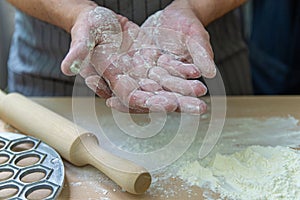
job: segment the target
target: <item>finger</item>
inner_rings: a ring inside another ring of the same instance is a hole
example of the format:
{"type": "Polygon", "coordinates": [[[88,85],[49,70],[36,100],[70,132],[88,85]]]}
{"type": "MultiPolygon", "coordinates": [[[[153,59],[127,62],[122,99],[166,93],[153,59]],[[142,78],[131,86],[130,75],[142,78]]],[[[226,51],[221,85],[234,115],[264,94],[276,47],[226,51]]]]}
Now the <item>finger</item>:
{"type": "MultiPolygon", "coordinates": [[[[187,113],[192,114],[202,114],[206,112],[207,108],[207,106],[205,102],[197,98],[191,97],[181,96],[175,95],[177,99],[177,101],[179,105],[176,111],[179,112],[187,113]]],[[[140,113],[148,113],[150,109],[142,109],[134,108],[136,109],[130,108],[129,108],[122,103],[117,97],[112,97],[106,100],[106,102],[107,106],[115,109],[121,112],[140,113]]],[[[165,92],[164,96],[165,95],[173,96],[171,95],[173,94],[165,92]]],[[[158,104],[161,101],[159,100],[158,104]]]]}
{"type": "Polygon", "coordinates": [[[180,61],[175,59],[174,56],[165,54],[161,56],[160,56],[157,62],[157,65],[164,68],[165,69],[173,76],[177,76],[185,79],[192,78],[198,78],[201,76],[201,72],[200,71],[194,64],[184,63],[180,61]]]}
{"type": "Polygon", "coordinates": [[[121,112],[128,113],[148,113],[149,111],[148,109],[144,110],[138,109],[129,108],[122,103],[118,97],[112,97],[106,100],[106,105],[111,108],[115,109],[121,112]]]}
{"type": "MultiPolygon", "coordinates": [[[[115,76],[110,76],[112,77],[107,79],[110,81],[110,85],[113,92],[125,105],[130,107],[129,105],[131,94],[132,96],[133,92],[139,88],[139,86],[135,80],[129,76],[127,75],[122,74],[118,74],[115,76]]],[[[108,77],[106,76],[105,76],[106,78],[108,77]]],[[[104,76],[106,73],[105,71],[105,73],[104,76]]]]}
{"type": "Polygon", "coordinates": [[[211,47],[209,43],[202,38],[201,39],[201,34],[188,38],[186,43],[187,47],[188,50],[192,58],[194,63],[200,70],[203,76],[207,78],[213,78],[216,74],[216,67],[213,58],[211,47]]]}
{"type": "Polygon", "coordinates": [[[149,110],[149,105],[147,103],[148,99],[154,96],[154,94],[150,92],[140,91],[142,90],[136,90],[130,94],[129,97],[129,104],[128,102],[129,107],[133,109],[144,110],[144,111],[149,110]]]}
{"type": "Polygon", "coordinates": [[[191,39],[198,41],[203,46],[204,46],[208,53],[211,57],[214,57],[214,55],[212,47],[210,41],[210,36],[209,34],[200,22],[200,21],[196,20],[198,21],[194,21],[194,23],[190,26],[188,34],[189,35],[191,39]]]}
{"type": "Polygon", "coordinates": [[[125,106],[135,109],[135,108],[142,109],[147,108],[152,111],[160,111],[173,112],[177,107],[177,102],[175,98],[170,98],[169,96],[163,95],[158,95],[160,94],[154,95],[153,93],[139,90],[139,86],[136,81],[127,75],[119,75],[116,81],[111,81],[112,89],[114,93],[122,102],[125,106]]]}
{"type": "Polygon", "coordinates": [[[62,62],[61,67],[62,72],[66,75],[75,75],[79,73],[82,65],[86,63],[83,62],[89,62],[89,58],[92,51],[96,44],[96,36],[92,34],[90,34],[91,29],[90,29],[89,25],[83,23],[83,21],[88,21],[88,16],[85,16],[83,19],[75,24],[71,31],[71,36],[72,38],[70,48],[66,56],[62,62]]]}
{"type": "Polygon", "coordinates": [[[180,112],[194,114],[202,114],[206,112],[207,108],[207,107],[206,103],[198,98],[185,96],[180,96],[182,97],[178,97],[178,102],[179,106],[178,107],[177,112],[180,112]]]}
{"type": "Polygon", "coordinates": [[[82,67],[83,66],[88,64],[86,63],[90,61],[89,60],[90,49],[87,45],[87,41],[85,40],[73,40],[70,48],[69,51],[66,56],[62,62],[61,67],[61,69],[64,74],[69,76],[79,74],[82,67]]]}
{"type": "MultiPolygon", "coordinates": [[[[131,93],[139,88],[139,86],[136,80],[131,77],[127,74],[124,74],[123,69],[120,67],[114,64],[110,59],[106,60],[104,59],[107,59],[104,55],[102,46],[98,46],[95,48],[95,52],[92,58],[92,62],[97,66],[95,67],[98,73],[98,74],[103,75],[103,76],[111,89],[116,96],[121,100],[123,104],[128,107],[130,95],[131,93]]],[[[116,62],[117,64],[117,59],[116,62]]]]}
{"type": "Polygon", "coordinates": [[[136,110],[137,108],[140,112],[142,109],[145,113],[146,111],[157,112],[172,112],[176,110],[177,108],[177,102],[176,98],[169,96],[161,94],[154,94],[150,92],[140,91],[142,90],[135,90],[130,96],[130,98],[129,107],[136,110]]]}
{"type": "Polygon", "coordinates": [[[156,96],[160,97],[161,98],[156,100],[159,100],[154,103],[161,104],[162,104],[162,102],[165,102],[173,106],[168,108],[168,112],[173,112],[177,110],[179,105],[178,104],[178,97],[181,96],[180,94],[176,93],[163,90],[162,90],[160,91],[155,92],[156,96]],[[164,101],[160,99],[165,99],[164,101]],[[159,102],[160,100],[161,102],[159,102]]]}
{"type": "Polygon", "coordinates": [[[194,97],[201,96],[205,94],[206,94],[207,90],[203,83],[197,80],[186,80],[178,77],[172,76],[164,69],[160,67],[154,67],[149,70],[149,75],[148,73],[149,78],[159,83],[165,89],[169,91],[175,92],[186,96],[196,96],[194,97]]]}
{"type": "Polygon", "coordinates": [[[169,91],[175,92],[185,96],[189,96],[198,97],[205,95],[207,92],[207,90],[204,84],[201,82],[197,80],[185,80],[180,78],[174,77],[170,77],[165,79],[161,82],[163,88],[169,91]]]}
{"type": "Polygon", "coordinates": [[[79,74],[85,79],[86,78],[90,76],[97,75],[98,75],[98,74],[95,69],[91,63],[87,64],[85,65],[87,66],[81,66],[79,74]]]}
{"type": "Polygon", "coordinates": [[[141,89],[141,90],[150,92],[154,92],[163,90],[163,89],[157,82],[150,79],[140,79],[138,83],[141,89]]]}
{"type": "Polygon", "coordinates": [[[97,75],[93,75],[86,78],[85,81],[86,85],[99,96],[106,99],[112,96],[112,93],[107,84],[101,77],[97,75]]]}
{"type": "Polygon", "coordinates": [[[154,95],[153,93],[140,90],[140,87],[136,79],[134,79],[127,74],[122,74],[122,70],[114,65],[110,65],[104,72],[103,75],[108,82],[110,87],[115,95],[116,95],[125,107],[128,107],[132,109],[136,109],[144,111],[148,109],[152,111],[157,111],[155,112],[161,111],[172,112],[177,109],[177,101],[168,97],[161,95],[154,95]]]}
{"type": "Polygon", "coordinates": [[[178,105],[176,96],[168,93],[163,93],[157,92],[159,93],[155,93],[155,95],[147,99],[146,104],[146,105],[149,109],[150,110],[154,112],[173,112],[177,109],[178,105]]]}
{"type": "Polygon", "coordinates": [[[146,113],[150,111],[153,112],[173,112],[177,109],[178,105],[176,97],[173,95],[165,93],[155,94],[138,90],[136,90],[131,94],[129,99],[130,99],[129,103],[125,103],[121,100],[118,98],[112,98],[108,99],[107,104],[108,106],[116,109],[123,112],[127,112],[146,113]]]}

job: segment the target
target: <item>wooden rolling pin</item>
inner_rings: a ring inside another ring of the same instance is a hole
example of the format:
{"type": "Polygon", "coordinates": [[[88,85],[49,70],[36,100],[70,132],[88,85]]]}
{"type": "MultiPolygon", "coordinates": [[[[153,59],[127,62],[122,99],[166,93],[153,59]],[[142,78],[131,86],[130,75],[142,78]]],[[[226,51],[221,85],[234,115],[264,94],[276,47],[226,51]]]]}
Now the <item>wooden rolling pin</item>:
{"type": "Polygon", "coordinates": [[[97,168],[128,192],[134,194],[142,194],[148,189],[151,183],[151,177],[147,170],[130,161],[116,156],[99,147],[96,136],[84,129],[78,126],[72,122],[32,101],[21,95],[16,93],[6,94],[0,90],[0,117],[6,122],[10,124],[25,134],[31,135],[39,139],[48,144],[57,150],[63,158],[75,165],[80,166],[90,164],[97,168]]]}

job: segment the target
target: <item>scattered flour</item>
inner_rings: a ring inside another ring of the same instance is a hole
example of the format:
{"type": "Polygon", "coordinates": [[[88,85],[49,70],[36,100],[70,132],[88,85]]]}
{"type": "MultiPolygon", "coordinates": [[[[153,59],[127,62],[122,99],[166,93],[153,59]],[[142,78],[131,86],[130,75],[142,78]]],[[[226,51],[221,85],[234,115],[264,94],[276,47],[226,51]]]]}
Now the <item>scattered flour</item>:
{"type": "Polygon", "coordinates": [[[71,182],[70,184],[73,186],[81,186],[83,184],[80,182],[71,182]]]}
{"type": "MultiPolygon", "coordinates": [[[[296,119],[292,117],[280,118],[282,117],[275,117],[271,118],[227,118],[221,136],[217,144],[206,158],[199,160],[198,154],[207,130],[209,124],[209,120],[202,119],[197,135],[188,150],[175,162],[165,168],[152,172],[153,182],[146,194],[152,198],[163,199],[214,199],[232,199],[236,200],[243,199],[286,199],[291,200],[296,199],[300,199],[300,155],[287,147],[292,147],[299,148],[300,140],[300,128],[296,119]],[[200,186],[204,191],[197,190],[190,185],[200,186]]],[[[117,146],[129,152],[144,153],[151,152],[164,147],[173,139],[176,134],[179,124],[179,119],[175,116],[168,119],[166,125],[158,135],[152,137],[147,140],[130,137],[122,132],[111,117],[107,116],[99,115],[99,122],[103,132],[109,133],[110,139],[117,146]]],[[[85,123],[81,125],[96,133],[99,125],[85,123]]],[[[109,149],[104,142],[102,146],[109,149]]],[[[103,141],[100,134],[99,141],[103,141]]],[[[179,153],[174,150],[173,154],[179,153]]]]}
{"type": "MultiPolygon", "coordinates": [[[[162,194],[161,198],[176,197],[182,193],[188,193],[188,199],[232,199],[236,200],[243,199],[268,199],[272,200],[281,199],[296,200],[300,199],[300,185],[298,180],[300,180],[300,155],[288,147],[299,147],[300,135],[300,128],[297,124],[299,121],[292,117],[284,118],[279,118],[275,117],[266,119],[242,118],[236,119],[233,118],[227,119],[219,142],[205,159],[199,160],[198,156],[199,148],[202,144],[204,135],[207,125],[204,121],[194,142],[185,154],[174,163],[165,169],[153,172],[154,179],[152,186],[149,191],[152,196],[157,196],[156,193],[162,194]],[[197,186],[208,189],[200,193],[191,188],[191,184],[197,186]],[[179,185],[171,180],[178,177],[182,179],[183,183],[179,185]],[[169,189],[164,186],[172,184],[169,189]],[[250,172],[247,180],[246,172],[250,172]],[[262,166],[272,166],[265,168],[262,166]]],[[[151,144],[149,148],[154,148],[151,144]]],[[[143,150],[147,149],[144,145],[143,150]]]]}
{"type": "Polygon", "coordinates": [[[220,193],[222,198],[247,200],[264,199],[300,199],[300,155],[294,150],[290,148],[277,146],[277,147],[250,146],[244,150],[230,155],[222,155],[217,153],[208,165],[203,165],[201,162],[197,161],[192,162],[184,166],[178,171],[178,175],[192,185],[196,185],[202,187],[207,187],[216,193],[220,193]]]}

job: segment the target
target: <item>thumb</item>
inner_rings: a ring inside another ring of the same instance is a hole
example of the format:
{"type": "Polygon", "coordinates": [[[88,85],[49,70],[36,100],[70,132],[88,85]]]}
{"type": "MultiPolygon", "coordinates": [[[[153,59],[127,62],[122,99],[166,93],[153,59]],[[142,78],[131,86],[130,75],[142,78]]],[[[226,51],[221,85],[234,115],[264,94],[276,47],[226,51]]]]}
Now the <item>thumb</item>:
{"type": "Polygon", "coordinates": [[[79,73],[82,66],[88,65],[90,57],[90,53],[91,51],[87,45],[87,42],[82,41],[76,42],[78,41],[71,42],[73,43],[71,46],[66,56],[62,62],[61,67],[62,72],[66,75],[70,75],[69,76],[78,74],[79,73]]]}
{"type": "Polygon", "coordinates": [[[71,46],[69,51],[62,63],[61,68],[62,72],[67,75],[72,75],[80,73],[80,67],[84,66],[89,63],[91,55],[96,45],[103,44],[103,45],[110,44],[117,49],[118,49],[122,41],[120,38],[120,33],[122,32],[121,27],[116,14],[112,11],[108,9],[98,6],[98,7],[88,10],[83,11],[78,17],[71,31],[71,35],[72,39],[71,46]]]}
{"type": "Polygon", "coordinates": [[[83,17],[78,19],[78,20],[74,25],[71,31],[71,39],[72,37],[70,48],[66,56],[62,62],[61,67],[62,72],[66,75],[75,75],[79,73],[80,71],[81,66],[89,62],[89,58],[92,51],[96,44],[96,38],[92,35],[90,33],[90,29],[91,29],[89,25],[83,22],[87,20],[87,16],[83,16],[83,17]]]}
{"type": "Polygon", "coordinates": [[[207,32],[201,24],[195,23],[197,24],[194,23],[190,30],[191,32],[191,36],[187,39],[186,44],[188,50],[192,58],[194,63],[200,70],[203,76],[207,78],[213,78],[216,74],[216,66],[213,59],[213,53],[209,38],[209,36],[207,32]]]}

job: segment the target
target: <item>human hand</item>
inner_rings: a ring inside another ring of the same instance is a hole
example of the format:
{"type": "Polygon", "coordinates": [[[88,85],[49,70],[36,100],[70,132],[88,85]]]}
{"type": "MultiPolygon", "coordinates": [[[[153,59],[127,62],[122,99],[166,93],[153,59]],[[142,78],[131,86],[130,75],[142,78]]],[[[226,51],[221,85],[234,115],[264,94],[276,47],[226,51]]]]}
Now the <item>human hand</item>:
{"type": "MultiPolygon", "coordinates": [[[[143,91],[138,91],[134,94],[130,94],[135,86],[136,82],[125,75],[123,70],[116,68],[112,63],[115,57],[122,52],[126,52],[132,43],[126,43],[123,37],[134,39],[139,27],[124,17],[117,15],[113,12],[103,7],[92,7],[85,10],[83,10],[77,18],[71,31],[72,40],[70,49],[62,64],[61,68],[64,74],[69,75],[74,75],[79,73],[85,80],[87,85],[100,96],[104,98],[109,98],[112,94],[111,87],[114,91],[114,95],[126,102],[135,97],[136,100],[130,100],[130,110],[136,112],[149,112],[148,108],[153,107],[150,102],[147,108],[138,104],[143,99],[150,97],[150,94],[143,91]],[[120,48],[122,44],[123,50],[120,48]],[[128,80],[130,83],[126,84],[128,80]]],[[[156,97],[147,101],[151,102],[152,101],[159,102],[160,106],[163,102],[159,100],[162,95],[156,95],[156,97]]],[[[167,111],[174,111],[175,103],[173,103],[164,106],[167,107],[167,111]]],[[[114,102],[111,98],[108,102],[114,102]]],[[[119,107],[119,111],[124,109],[119,107]]]]}
{"type": "MultiPolygon", "coordinates": [[[[206,107],[204,103],[200,99],[179,95],[182,94],[192,96],[201,96],[206,92],[206,88],[199,82],[195,81],[184,81],[175,76],[176,74],[184,78],[196,78],[200,76],[199,71],[192,65],[181,63],[176,60],[172,61],[175,75],[154,65],[150,67],[147,63],[146,68],[151,69],[151,73],[147,70],[143,71],[139,61],[145,62],[145,60],[157,63],[157,59],[161,52],[143,50],[142,57],[139,51],[133,55],[133,64],[126,68],[125,65],[121,66],[115,62],[117,56],[120,60],[120,53],[125,52],[132,48],[143,47],[150,44],[145,41],[141,44],[136,38],[137,34],[142,35],[138,27],[134,24],[122,16],[118,16],[111,11],[104,8],[99,7],[83,13],[75,25],[72,30],[72,42],[70,51],[62,65],[62,70],[67,74],[72,74],[71,70],[75,73],[79,72],[86,79],[86,83],[100,96],[107,98],[111,96],[111,88],[116,96],[108,99],[107,104],[112,107],[122,111],[139,112],[147,112],[150,110],[158,111],[165,110],[169,112],[177,110],[184,112],[201,113],[205,111],[206,107]],[[179,93],[173,93],[172,89],[176,90],[180,89],[179,93]],[[102,74],[106,81],[105,82],[101,77],[102,74]],[[172,83],[178,83],[178,87],[172,83]],[[185,87],[179,87],[182,83],[185,87]],[[108,88],[106,82],[110,83],[108,88]],[[152,56],[150,52],[155,52],[152,56]],[[171,91],[167,92],[165,89],[171,91]]],[[[165,61],[170,56],[160,56],[160,61],[165,61]]]]}
{"type": "MultiPolygon", "coordinates": [[[[155,46],[169,54],[170,62],[177,61],[181,61],[182,64],[191,63],[195,68],[199,69],[203,77],[212,78],[216,75],[216,69],[213,57],[213,52],[210,44],[209,35],[200,21],[196,16],[192,8],[190,8],[187,4],[177,3],[180,2],[186,2],[184,1],[175,1],[165,9],[156,13],[148,18],[142,26],[145,30],[146,37],[150,38],[155,46]]],[[[166,65],[166,62],[159,62],[158,64],[166,65]]],[[[174,71],[182,70],[183,67],[182,67],[174,71]]],[[[198,78],[196,77],[186,77],[189,78],[198,78]]]]}
{"type": "Polygon", "coordinates": [[[112,11],[103,7],[90,6],[82,10],[76,19],[72,27],[71,32],[72,42],[69,51],[61,65],[62,72],[66,75],[75,75],[80,74],[85,80],[86,84],[100,96],[104,98],[108,98],[113,94],[104,79],[100,76],[96,70],[97,66],[106,66],[109,61],[110,57],[100,60],[95,67],[91,61],[95,48],[101,46],[101,48],[106,50],[106,54],[112,56],[117,53],[121,45],[122,40],[121,36],[122,30],[120,20],[123,20],[122,17],[117,15],[112,11]]]}
{"type": "MultiPolygon", "coordinates": [[[[209,40],[209,36],[199,20],[195,16],[191,9],[181,9],[171,4],[171,6],[151,16],[142,26],[137,37],[131,47],[131,56],[126,55],[119,59],[119,67],[123,69],[130,77],[138,80],[144,83],[139,85],[135,84],[131,91],[141,88],[143,91],[154,92],[154,94],[163,94],[168,95],[169,100],[177,102],[175,106],[177,111],[193,113],[201,113],[205,111],[205,103],[196,97],[206,94],[206,88],[200,81],[194,80],[186,80],[192,78],[199,78],[201,74],[205,77],[211,78],[215,76],[216,70],[213,59],[213,55],[209,40]],[[129,66],[121,60],[131,61],[129,66]],[[148,86],[144,84],[145,81],[149,83],[148,86]],[[162,90],[167,90],[163,92],[156,93],[162,90]]],[[[120,110],[124,105],[124,100],[113,97],[108,101],[111,106],[120,110]]],[[[130,107],[130,102],[126,104],[130,107]]],[[[114,65],[118,65],[117,61],[114,65]]]]}

